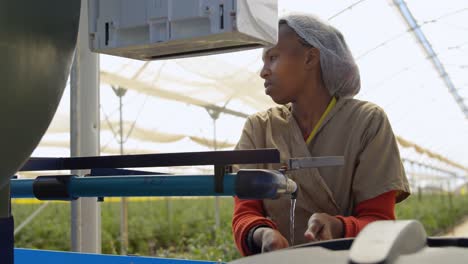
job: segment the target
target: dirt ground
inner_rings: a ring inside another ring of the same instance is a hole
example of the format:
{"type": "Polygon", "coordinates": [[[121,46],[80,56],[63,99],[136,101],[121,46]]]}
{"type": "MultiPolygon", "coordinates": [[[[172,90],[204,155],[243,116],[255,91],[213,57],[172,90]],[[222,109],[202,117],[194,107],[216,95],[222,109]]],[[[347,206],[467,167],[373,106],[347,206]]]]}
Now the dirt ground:
{"type": "Polygon", "coordinates": [[[468,237],[468,218],[465,218],[463,222],[455,227],[447,233],[444,235],[449,236],[464,237],[468,237]]]}

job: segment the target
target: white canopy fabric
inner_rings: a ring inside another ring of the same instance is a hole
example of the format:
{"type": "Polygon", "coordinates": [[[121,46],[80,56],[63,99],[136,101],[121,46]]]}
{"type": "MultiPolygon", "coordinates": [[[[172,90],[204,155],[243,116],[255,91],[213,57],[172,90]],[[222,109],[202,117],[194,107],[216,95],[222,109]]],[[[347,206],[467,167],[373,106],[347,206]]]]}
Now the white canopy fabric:
{"type": "MultiPolygon", "coordinates": [[[[263,81],[258,74],[261,68],[261,49],[202,57],[146,62],[101,55],[101,142],[103,154],[115,154],[119,149],[119,101],[111,87],[122,87],[129,90],[123,98],[124,138],[128,137],[124,145],[125,153],[204,151],[213,149],[215,137],[217,149],[232,148],[240,136],[245,116],[275,105],[264,93],[263,81]],[[220,117],[213,119],[217,111],[221,111],[220,117]]],[[[468,175],[468,119],[464,114],[413,34],[404,21],[392,1],[362,0],[358,1],[326,0],[307,1],[293,0],[279,0],[281,14],[293,11],[308,12],[319,16],[341,30],[359,66],[362,81],[361,92],[355,97],[376,103],[386,111],[398,139],[403,158],[454,171],[459,175],[468,175]]],[[[431,1],[412,0],[405,1],[463,99],[464,105],[468,104],[468,2],[464,0],[431,1]]],[[[53,123],[34,156],[68,156],[67,144],[69,127],[69,98],[66,92],[53,123]]]]}

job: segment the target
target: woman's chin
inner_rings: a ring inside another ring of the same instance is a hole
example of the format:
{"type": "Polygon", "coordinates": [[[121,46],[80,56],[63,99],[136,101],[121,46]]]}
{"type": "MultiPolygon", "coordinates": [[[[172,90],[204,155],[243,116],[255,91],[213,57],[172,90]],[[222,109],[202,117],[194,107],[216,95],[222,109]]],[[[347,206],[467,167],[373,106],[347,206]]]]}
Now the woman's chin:
{"type": "Polygon", "coordinates": [[[270,95],[271,99],[277,104],[283,105],[289,103],[289,101],[284,98],[277,97],[270,95]]]}
{"type": "Polygon", "coordinates": [[[269,87],[265,89],[265,94],[269,96],[276,104],[286,104],[290,102],[276,93],[275,93],[274,89],[273,89],[269,87]]]}

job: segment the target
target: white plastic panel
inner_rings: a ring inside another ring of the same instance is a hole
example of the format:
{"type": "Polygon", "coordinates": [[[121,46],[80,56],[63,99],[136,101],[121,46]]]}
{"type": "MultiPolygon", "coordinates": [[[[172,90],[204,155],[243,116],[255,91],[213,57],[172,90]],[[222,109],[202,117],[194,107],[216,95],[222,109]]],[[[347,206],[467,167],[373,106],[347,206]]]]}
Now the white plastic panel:
{"type": "Polygon", "coordinates": [[[137,59],[148,60],[171,57],[184,57],[205,54],[211,54],[257,47],[275,43],[277,38],[277,2],[272,0],[133,0],[90,0],[90,49],[96,52],[137,59]]]}

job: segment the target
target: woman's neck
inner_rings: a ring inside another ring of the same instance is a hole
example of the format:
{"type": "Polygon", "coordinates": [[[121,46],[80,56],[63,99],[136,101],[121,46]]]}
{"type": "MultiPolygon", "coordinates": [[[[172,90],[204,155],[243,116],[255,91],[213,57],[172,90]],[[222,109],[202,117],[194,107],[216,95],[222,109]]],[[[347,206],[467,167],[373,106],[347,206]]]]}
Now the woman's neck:
{"type": "Polygon", "coordinates": [[[292,113],[301,130],[302,133],[305,137],[309,135],[317,124],[330,102],[332,98],[327,90],[322,83],[312,89],[305,89],[304,94],[299,97],[296,101],[292,103],[292,113]]]}

